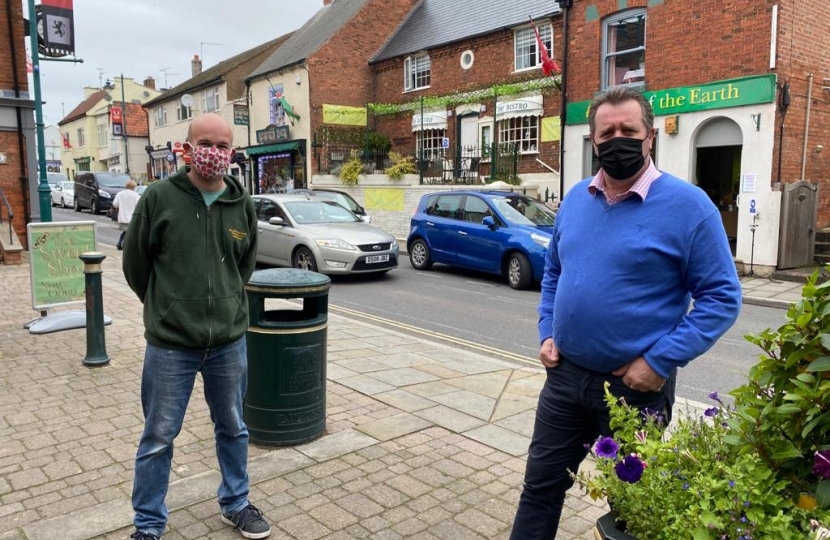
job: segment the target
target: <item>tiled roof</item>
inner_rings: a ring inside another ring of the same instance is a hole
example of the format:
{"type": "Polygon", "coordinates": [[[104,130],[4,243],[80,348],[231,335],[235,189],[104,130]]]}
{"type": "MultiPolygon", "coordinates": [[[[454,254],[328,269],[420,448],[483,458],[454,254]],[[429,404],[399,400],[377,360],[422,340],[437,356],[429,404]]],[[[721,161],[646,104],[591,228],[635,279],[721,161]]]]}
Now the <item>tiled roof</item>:
{"type": "Polygon", "coordinates": [[[529,23],[529,16],[536,20],[559,13],[558,4],[552,0],[422,0],[408,19],[391,38],[386,45],[371,61],[376,62],[491,33],[499,30],[529,23]]]}
{"type": "Polygon", "coordinates": [[[149,126],[148,115],[144,110],[142,105],[137,103],[127,103],[125,113],[125,135],[133,137],[149,137],[149,126]]]}
{"type": "MultiPolygon", "coordinates": [[[[294,32],[291,32],[255,47],[223,61],[165,92],[144,104],[145,107],[151,107],[157,104],[165,102],[215,81],[220,80],[228,73],[251,59],[273,47],[279,47],[291,37],[294,32]]],[[[230,98],[235,99],[235,96],[230,98]]]]}
{"type": "Polygon", "coordinates": [[[364,5],[369,0],[336,0],[324,6],[281,47],[247,77],[248,80],[303,62],[316,51],[354,16],[364,5]]]}
{"type": "Polygon", "coordinates": [[[103,99],[107,92],[102,89],[96,91],[78,105],[67,115],[60,121],[58,123],[59,126],[66,124],[84,116],[90,110],[99,102],[103,99]]]}

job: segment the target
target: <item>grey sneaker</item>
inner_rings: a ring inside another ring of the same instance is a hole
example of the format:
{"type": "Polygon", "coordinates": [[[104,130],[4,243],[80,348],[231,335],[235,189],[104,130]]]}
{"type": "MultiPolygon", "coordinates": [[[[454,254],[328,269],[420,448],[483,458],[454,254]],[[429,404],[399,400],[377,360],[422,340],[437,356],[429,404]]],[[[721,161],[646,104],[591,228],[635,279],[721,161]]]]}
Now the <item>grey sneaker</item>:
{"type": "Polygon", "coordinates": [[[256,508],[253,504],[248,504],[247,506],[230,516],[221,515],[222,521],[227,524],[236,527],[245,538],[254,539],[259,539],[264,538],[270,535],[271,530],[261,511],[256,508]]]}
{"type": "Polygon", "coordinates": [[[137,530],[130,536],[131,539],[138,540],[160,540],[157,536],[146,533],[143,533],[137,530]]]}

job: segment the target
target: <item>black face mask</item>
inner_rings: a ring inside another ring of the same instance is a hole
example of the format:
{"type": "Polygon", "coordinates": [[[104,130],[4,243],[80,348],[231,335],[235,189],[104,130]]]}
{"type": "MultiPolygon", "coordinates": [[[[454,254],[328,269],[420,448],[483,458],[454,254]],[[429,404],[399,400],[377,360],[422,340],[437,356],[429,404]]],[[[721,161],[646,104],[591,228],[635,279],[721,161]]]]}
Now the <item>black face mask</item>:
{"type": "Polygon", "coordinates": [[[645,158],[642,152],[644,139],[617,137],[597,145],[598,158],[601,167],[609,178],[620,181],[627,180],[634,176],[645,165],[645,158]]]}

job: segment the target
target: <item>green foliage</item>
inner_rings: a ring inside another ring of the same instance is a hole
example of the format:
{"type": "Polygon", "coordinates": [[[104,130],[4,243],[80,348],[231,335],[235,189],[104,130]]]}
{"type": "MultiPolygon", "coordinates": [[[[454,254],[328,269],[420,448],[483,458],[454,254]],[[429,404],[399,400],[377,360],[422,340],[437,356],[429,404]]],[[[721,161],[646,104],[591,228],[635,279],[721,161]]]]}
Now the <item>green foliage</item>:
{"type": "MultiPolygon", "coordinates": [[[[803,288],[801,301],[789,308],[786,323],[775,331],[768,329],[759,334],[746,336],[747,340],[759,346],[763,351],[759,362],[750,370],[748,383],[730,392],[735,397],[736,415],[729,423],[738,436],[735,442],[743,454],[757,454],[763,462],[787,482],[794,497],[803,492],[822,495],[830,491],[830,480],[824,480],[821,486],[812,471],[815,453],[830,448],[830,281],[817,286],[817,271],[803,288]]],[[[817,500],[825,508],[830,508],[830,496],[817,500]]]]}
{"type": "Polygon", "coordinates": [[[391,142],[388,137],[376,131],[370,131],[367,136],[366,147],[369,152],[377,154],[387,154],[391,148],[391,142]]]}
{"type": "Polygon", "coordinates": [[[360,157],[360,150],[352,150],[350,159],[343,164],[339,172],[339,176],[343,185],[355,185],[358,183],[359,177],[364,171],[364,167],[360,157]]]}
{"type": "Polygon", "coordinates": [[[787,482],[765,463],[752,454],[741,454],[736,447],[728,443],[731,432],[726,423],[732,412],[724,408],[710,409],[712,417],[686,417],[677,422],[670,434],[664,434],[662,425],[653,417],[644,418],[640,412],[615,398],[606,387],[606,401],[609,405],[614,439],[621,446],[616,457],[597,457],[597,471],[582,472],[574,477],[592,498],[606,497],[625,524],[628,533],[642,540],[735,540],[748,538],[785,540],[806,539],[809,519],[786,495],[787,482]],[[641,478],[633,484],[622,480],[614,469],[623,457],[634,453],[646,465],[641,478]]]}
{"type": "Polygon", "coordinates": [[[410,156],[404,156],[396,152],[389,152],[389,159],[394,163],[383,171],[391,180],[401,180],[405,174],[414,174],[416,169],[414,159],[410,156]]]}

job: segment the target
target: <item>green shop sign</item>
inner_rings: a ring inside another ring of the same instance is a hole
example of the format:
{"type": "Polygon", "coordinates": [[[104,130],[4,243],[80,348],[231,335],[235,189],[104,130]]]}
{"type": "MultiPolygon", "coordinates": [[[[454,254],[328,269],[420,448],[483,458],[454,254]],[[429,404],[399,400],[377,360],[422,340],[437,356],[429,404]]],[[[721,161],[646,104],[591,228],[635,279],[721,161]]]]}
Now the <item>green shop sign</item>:
{"type": "Polygon", "coordinates": [[[85,277],[83,271],[83,263],[79,257],[81,253],[95,251],[96,247],[95,222],[64,222],[62,223],[32,223],[28,225],[28,243],[30,251],[30,265],[33,309],[40,310],[50,307],[82,302],[85,300],[85,277]]]}
{"type": "MultiPolygon", "coordinates": [[[[644,92],[644,96],[651,104],[656,116],[733,107],[762,103],[774,102],[775,96],[775,74],[764,75],[726,80],[702,85],[644,92]]],[[[567,104],[567,125],[587,124],[591,100],[567,104]]]]}

